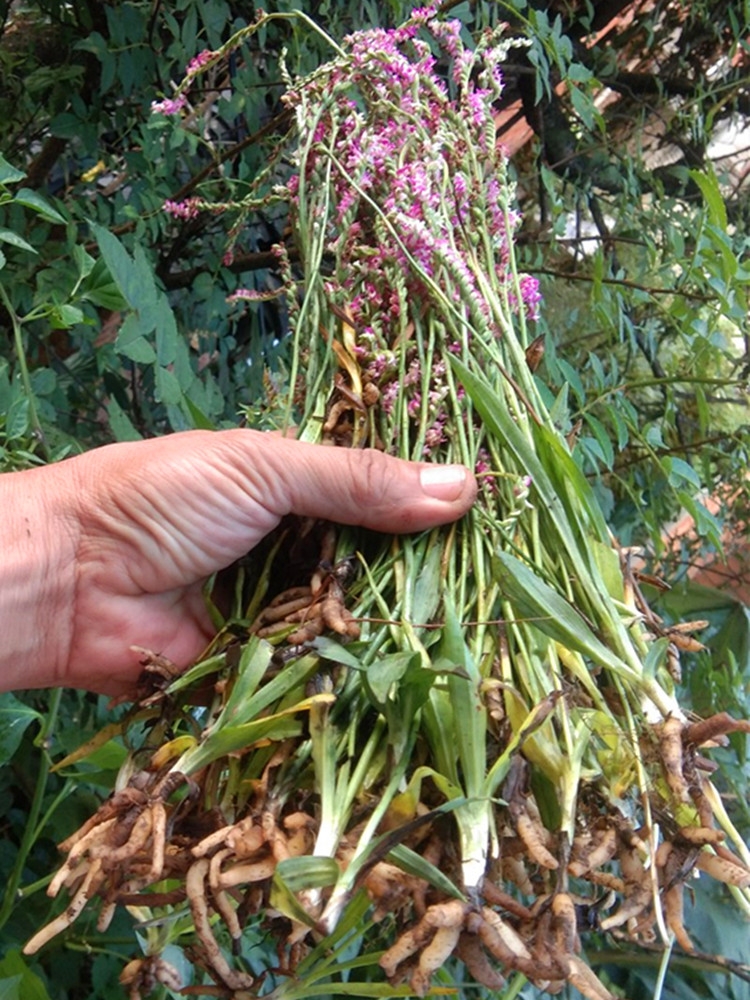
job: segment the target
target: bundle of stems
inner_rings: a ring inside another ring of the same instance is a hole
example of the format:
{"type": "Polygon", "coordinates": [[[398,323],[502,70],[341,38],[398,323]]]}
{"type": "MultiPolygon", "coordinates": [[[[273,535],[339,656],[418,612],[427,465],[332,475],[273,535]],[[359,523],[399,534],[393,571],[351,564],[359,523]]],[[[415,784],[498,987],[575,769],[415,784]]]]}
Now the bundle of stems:
{"type": "Polygon", "coordinates": [[[239,947],[244,926],[281,933],[277,966],[295,973],[272,992],[288,998],[330,988],[337,994],[375,995],[362,970],[379,962],[382,995],[425,994],[435,971],[455,952],[475,981],[497,990],[508,973],[555,991],[568,981],[590,998],[612,996],[580,957],[582,933],[598,913],[598,928],[692,948],[682,917],[683,885],[696,867],[724,880],[749,911],[750,856],[724,811],[699,748],[737,724],[725,717],[689,724],[680,708],[668,670],[675,644],[657,633],[632,570],[612,538],[591,487],[576,462],[575,441],[565,439],[566,395],[553,398],[536,375],[538,347],[528,329],[540,302],[535,281],[518,271],[512,242],[518,221],[504,155],[496,143],[493,112],[508,42],[490,33],[472,50],[463,45],[460,25],[423,8],[399,29],[355,34],[311,77],[287,82],[294,124],[283,153],[293,150],[295,172],[277,185],[282,154],[240,207],[245,214],[275,198],[289,203],[290,241],[277,249],[295,345],[286,390],[271,381],[263,417],[331,447],[378,448],[406,458],[463,463],[477,472],[480,498],[461,523],[414,537],[374,538],[352,529],[308,524],[273,538],[235,615],[251,632],[240,648],[222,631],[206,659],[168,685],[161,726],[151,728],[148,776],[130,766],[115,802],[66,845],[70,855],[54,886],[71,885],[78,911],[96,891],[108,902],[150,907],[150,954],[127,973],[132,996],[138,996],[163,944],[188,927],[198,933],[197,962],[234,996],[258,987],[257,975],[230,962],[216,938],[216,912],[239,947]],[[304,533],[315,551],[311,567],[291,578],[290,547],[304,533]],[[206,678],[219,673],[204,717],[189,707],[206,678]],[[128,817],[116,848],[107,822],[128,817]]]}

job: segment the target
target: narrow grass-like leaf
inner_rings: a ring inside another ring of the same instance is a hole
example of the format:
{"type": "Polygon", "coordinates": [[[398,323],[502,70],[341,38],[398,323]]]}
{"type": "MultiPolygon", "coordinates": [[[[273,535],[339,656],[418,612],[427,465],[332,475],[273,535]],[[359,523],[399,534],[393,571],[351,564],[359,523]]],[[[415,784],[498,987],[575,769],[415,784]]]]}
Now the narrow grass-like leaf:
{"type": "Polygon", "coordinates": [[[274,879],[284,883],[288,890],[295,893],[312,888],[323,888],[335,884],[340,873],[340,869],[336,860],[330,857],[311,855],[292,857],[280,861],[275,870],[274,879]]]}
{"type": "Polygon", "coordinates": [[[567,600],[517,558],[505,552],[498,552],[492,561],[493,576],[500,586],[504,595],[512,604],[518,617],[527,619],[554,640],[591,658],[596,666],[604,666],[632,680],[637,676],[632,668],[615,654],[596,636],[585,620],[567,600]]]}
{"type": "MultiPolygon", "coordinates": [[[[73,764],[85,759],[114,738],[122,734],[129,723],[133,720],[125,718],[105,726],[90,739],[60,760],[55,763],[50,769],[51,773],[62,771],[73,764]]],[[[149,714],[156,715],[155,709],[149,714]]]]}
{"type": "Polygon", "coordinates": [[[464,900],[466,897],[452,881],[434,865],[428,861],[421,855],[402,844],[395,847],[387,854],[387,859],[409,874],[426,881],[441,892],[450,897],[464,900]]]}
{"type": "Polygon", "coordinates": [[[258,715],[259,711],[253,698],[269,665],[273,651],[270,644],[253,636],[243,648],[237,668],[231,693],[222,711],[220,725],[239,725],[258,715]]]}
{"type": "Polygon", "coordinates": [[[321,694],[303,700],[281,711],[241,725],[231,726],[216,726],[205,736],[200,744],[188,750],[171,769],[188,775],[221,757],[238,752],[261,740],[279,741],[293,737],[301,732],[301,726],[298,721],[289,717],[334,700],[333,695],[321,694]]]}
{"type": "Polygon", "coordinates": [[[345,647],[339,642],[327,636],[318,636],[310,645],[323,659],[359,670],[363,669],[363,664],[354,651],[359,648],[357,644],[345,647]]]}

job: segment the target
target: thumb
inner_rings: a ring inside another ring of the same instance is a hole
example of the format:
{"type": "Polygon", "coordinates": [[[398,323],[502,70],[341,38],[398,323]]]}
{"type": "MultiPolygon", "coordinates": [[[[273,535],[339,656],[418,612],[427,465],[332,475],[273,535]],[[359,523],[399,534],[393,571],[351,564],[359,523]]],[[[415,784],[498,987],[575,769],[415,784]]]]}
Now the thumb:
{"type": "Polygon", "coordinates": [[[240,430],[224,432],[235,436],[233,444],[245,453],[245,462],[263,471],[262,477],[253,476],[254,488],[263,494],[257,498],[269,512],[278,517],[290,513],[364,527],[389,533],[401,533],[422,530],[455,520],[467,511],[477,497],[474,476],[463,465],[441,465],[406,461],[372,449],[351,449],[311,444],[270,434],[240,430]]]}

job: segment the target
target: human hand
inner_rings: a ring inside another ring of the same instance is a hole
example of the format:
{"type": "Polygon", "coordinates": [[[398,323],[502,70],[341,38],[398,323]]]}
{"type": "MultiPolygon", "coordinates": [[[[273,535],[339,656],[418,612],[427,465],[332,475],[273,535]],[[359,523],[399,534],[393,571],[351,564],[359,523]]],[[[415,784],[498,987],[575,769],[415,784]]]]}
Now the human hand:
{"type": "Polygon", "coordinates": [[[192,431],[147,441],[107,446],[52,466],[0,477],[11,547],[9,573],[0,592],[0,688],[71,685],[113,695],[131,692],[141,668],[133,644],[159,652],[183,668],[194,660],[214,633],[201,594],[206,578],[246,554],[289,513],[395,533],[421,530],[456,519],[468,509],[477,493],[473,477],[462,467],[404,462],[375,451],[318,446],[247,429],[218,432],[192,431]]]}

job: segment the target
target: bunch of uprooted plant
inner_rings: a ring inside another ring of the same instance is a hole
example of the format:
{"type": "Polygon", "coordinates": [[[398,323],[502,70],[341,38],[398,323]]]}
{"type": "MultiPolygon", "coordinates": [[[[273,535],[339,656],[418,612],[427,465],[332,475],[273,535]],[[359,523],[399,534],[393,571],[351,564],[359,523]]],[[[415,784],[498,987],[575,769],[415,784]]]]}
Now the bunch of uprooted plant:
{"type": "MultiPolygon", "coordinates": [[[[354,34],[312,77],[287,81],[292,131],[241,210],[241,218],[275,199],[288,203],[290,239],[276,250],[295,347],[285,389],[269,378],[265,414],[330,447],[379,448],[404,457],[468,464],[479,476],[479,501],[461,523],[417,536],[383,538],[325,523],[285,522],[238,572],[234,610],[203,659],[181,675],[158,653],[143,650],[142,696],[122,724],[142,734],[109,800],[61,847],[67,856],[48,891],[70,893],[66,909],[26,945],[33,953],[98,900],[103,928],[121,906],[142,920],[146,954],[127,965],[121,980],[135,999],[161,982],[172,990],[224,996],[424,995],[452,955],[463,978],[497,991],[524,978],[553,993],[570,984],[591,999],[613,996],[584,959],[588,931],[692,949],[683,921],[684,885],[699,871],[724,881],[746,913],[750,910],[750,855],[728,820],[703,751],[745,724],[723,716],[689,722],[675,698],[672,675],[695,622],[669,628],[647,607],[637,570],[615,543],[564,431],[565,399],[552,399],[535,374],[539,351],[526,327],[538,307],[537,283],[515,267],[512,191],[492,121],[506,41],[489,34],[471,51],[462,43],[459,24],[422,9],[401,28],[354,34]],[[161,951],[174,941],[184,945],[196,969],[194,985],[182,985],[161,951]],[[295,167],[280,185],[285,156],[295,167]]],[[[221,50],[199,56],[167,111],[185,108],[192,81],[272,15],[264,15],[221,50]]],[[[183,214],[212,207],[194,200],[171,210],[183,214]]]]}

